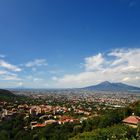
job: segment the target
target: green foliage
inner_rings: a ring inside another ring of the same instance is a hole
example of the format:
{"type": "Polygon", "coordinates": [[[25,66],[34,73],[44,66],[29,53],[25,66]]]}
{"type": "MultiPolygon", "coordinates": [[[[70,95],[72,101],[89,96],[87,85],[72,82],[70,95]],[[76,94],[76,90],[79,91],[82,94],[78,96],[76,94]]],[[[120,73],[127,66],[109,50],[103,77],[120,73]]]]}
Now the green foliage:
{"type": "Polygon", "coordinates": [[[3,140],[8,140],[9,138],[8,132],[4,130],[1,130],[0,133],[0,139],[3,140]]]}
{"type": "Polygon", "coordinates": [[[132,134],[131,136],[129,132],[133,130],[131,130],[132,128],[127,127],[129,126],[121,125],[116,125],[114,126],[105,128],[97,129],[91,132],[85,132],[76,136],[75,137],[70,139],[71,140],[108,140],[106,139],[113,140],[125,140],[133,138],[131,137],[135,138],[132,134]]]}
{"type": "Polygon", "coordinates": [[[80,125],[76,125],[73,127],[73,131],[75,135],[82,132],[82,126],[80,125]]]}
{"type": "MultiPolygon", "coordinates": [[[[22,116],[18,116],[9,120],[4,121],[0,123],[0,130],[4,130],[4,133],[5,131],[8,135],[9,140],[10,139],[14,139],[14,136],[15,138],[17,134],[21,131],[23,131],[23,125],[24,127],[23,120],[22,116]]],[[[0,136],[4,137],[6,136],[2,133],[1,135],[0,133],[0,136]]]]}
{"type": "MultiPolygon", "coordinates": [[[[30,117],[24,120],[23,118],[24,116],[23,115],[19,115],[11,119],[4,121],[0,122],[0,140],[69,140],[67,139],[76,140],[127,140],[139,140],[140,138],[140,124],[137,129],[134,129],[124,125],[122,125],[122,120],[133,112],[137,115],[139,115],[140,113],[140,102],[136,102],[128,107],[123,109],[107,110],[102,113],[98,116],[90,118],[87,120],[83,121],[83,123],[67,123],[62,125],[54,124],[48,125],[45,127],[32,130],[28,130],[26,131],[24,130],[24,126],[29,126],[30,122],[33,120],[37,120],[38,118],[39,117],[34,117],[30,116],[30,117]]],[[[19,102],[24,102],[29,100],[30,99],[26,100],[24,97],[19,100],[19,102]]],[[[29,102],[36,104],[36,101],[30,100],[29,102]]]]}
{"type": "Polygon", "coordinates": [[[136,101],[138,102],[133,102],[135,103],[131,104],[129,108],[131,109],[134,114],[140,116],[140,101],[136,101]]]}

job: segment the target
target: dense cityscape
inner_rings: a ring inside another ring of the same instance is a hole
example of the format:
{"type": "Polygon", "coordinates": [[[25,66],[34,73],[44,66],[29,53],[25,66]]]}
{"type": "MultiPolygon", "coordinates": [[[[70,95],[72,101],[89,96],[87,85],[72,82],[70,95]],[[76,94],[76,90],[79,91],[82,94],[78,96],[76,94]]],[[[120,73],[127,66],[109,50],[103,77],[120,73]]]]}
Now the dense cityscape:
{"type": "Polygon", "coordinates": [[[132,139],[139,139],[139,134],[138,123],[140,120],[135,124],[128,122],[124,123],[123,121],[129,117],[137,117],[140,113],[139,106],[140,108],[140,94],[138,93],[125,92],[119,91],[121,92],[94,91],[74,89],[44,90],[46,89],[12,89],[10,93],[9,92],[7,97],[5,94],[6,90],[1,91],[0,100],[0,127],[1,129],[0,134],[2,140],[11,139],[37,139],[41,140],[54,139],[79,139],[96,139],[113,139],[112,137],[114,136],[118,139],[125,138],[132,139]],[[122,126],[124,129],[132,129],[136,130],[137,134],[127,134],[128,130],[124,134],[118,134],[115,136],[115,132],[110,133],[110,137],[106,132],[106,136],[103,135],[94,137],[89,135],[81,137],[87,132],[93,133],[94,128],[107,129],[115,129],[109,127],[116,127],[116,129],[121,129],[122,126]],[[20,126],[15,126],[11,129],[9,128],[14,126],[8,126],[13,122],[20,126]],[[59,129],[59,133],[55,132],[51,132],[50,127],[55,130],[59,129]],[[63,135],[66,128],[62,128],[67,126],[68,132],[65,133],[65,138],[63,135]],[[136,108],[129,107],[135,104],[136,108]],[[99,127],[93,123],[99,123],[99,127]],[[109,118],[104,117],[109,115],[109,118]],[[42,132],[44,135],[39,134],[42,132]],[[100,124],[98,121],[101,120],[100,124]],[[133,124],[135,126],[130,126],[133,124]],[[46,130],[47,132],[43,132],[46,130]],[[49,133],[53,133],[52,135],[49,133]],[[26,135],[25,137],[24,132],[26,135]]]}

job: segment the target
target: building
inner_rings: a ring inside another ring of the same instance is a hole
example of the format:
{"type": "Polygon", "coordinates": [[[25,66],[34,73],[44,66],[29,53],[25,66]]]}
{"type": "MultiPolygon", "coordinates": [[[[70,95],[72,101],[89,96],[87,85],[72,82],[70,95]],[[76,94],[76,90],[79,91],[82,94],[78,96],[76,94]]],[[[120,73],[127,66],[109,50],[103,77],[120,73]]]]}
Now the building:
{"type": "Polygon", "coordinates": [[[137,128],[138,124],[139,122],[140,124],[140,117],[138,116],[133,115],[131,116],[130,116],[124,119],[123,122],[125,124],[130,126],[134,128],[137,128]]]}
{"type": "Polygon", "coordinates": [[[38,124],[38,123],[34,125],[31,125],[31,129],[37,128],[44,127],[47,125],[45,124],[38,124]]]}
{"type": "Polygon", "coordinates": [[[57,123],[57,121],[55,120],[46,120],[45,123],[46,125],[49,124],[57,123]]]}

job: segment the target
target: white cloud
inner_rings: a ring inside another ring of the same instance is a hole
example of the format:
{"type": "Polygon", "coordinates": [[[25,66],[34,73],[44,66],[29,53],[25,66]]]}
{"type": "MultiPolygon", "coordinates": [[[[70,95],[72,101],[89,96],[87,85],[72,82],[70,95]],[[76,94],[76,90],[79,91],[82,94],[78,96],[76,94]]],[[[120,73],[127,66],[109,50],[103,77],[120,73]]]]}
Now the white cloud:
{"type": "Polygon", "coordinates": [[[59,79],[55,76],[53,76],[52,79],[53,81],[57,81],[59,79]]]}
{"type": "Polygon", "coordinates": [[[16,85],[20,87],[24,85],[23,84],[22,82],[18,82],[20,83],[16,83],[18,84],[16,85]]]}
{"type": "Polygon", "coordinates": [[[136,80],[140,80],[140,77],[138,76],[135,77],[136,80]]]}
{"type": "Polygon", "coordinates": [[[114,82],[118,82],[122,81],[126,83],[133,84],[139,86],[140,86],[140,62],[139,64],[140,58],[140,49],[138,48],[134,48],[136,49],[118,49],[111,51],[111,52],[104,55],[100,53],[94,56],[93,56],[86,58],[85,59],[85,64],[84,62],[85,69],[83,72],[76,74],[67,74],[61,77],[56,77],[52,78],[55,82],[55,86],[58,87],[81,87],[89,85],[96,84],[102,81],[107,80],[114,82]]]}
{"type": "Polygon", "coordinates": [[[118,61],[119,60],[123,61],[121,62],[135,63],[137,62],[135,60],[139,58],[140,56],[140,48],[136,48],[134,49],[117,49],[108,54],[108,55],[116,57],[116,60],[114,62],[118,61]]]}
{"type": "Polygon", "coordinates": [[[124,82],[126,82],[131,80],[131,78],[130,77],[126,77],[121,80],[124,82]]]}
{"type": "Polygon", "coordinates": [[[89,71],[96,70],[100,69],[105,61],[102,54],[100,53],[98,54],[97,55],[85,58],[85,64],[84,65],[86,70],[89,71]]]}
{"type": "Polygon", "coordinates": [[[134,85],[140,86],[139,84],[140,80],[140,74],[139,76],[135,76],[129,75],[129,77],[124,77],[122,80],[122,82],[131,83],[136,83],[134,85]]]}
{"type": "Polygon", "coordinates": [[[6,71],[0,71],[0,78],[1,80],[12,81],[17,81],[22,79],[20,78],[19,78],[17,74],[6,71]]]}
{"type": "Polygon", "coordinates": [[[42,66],[47,66],[48,65],[46,59],[36,59],[32,61],[30,61],[24,65],[27,67],[31,67],[42,66]]]}
{"type": "Polygon", "coordinates": [[[1,59],[0,60],[0,67],[3,68],[16,72],[22,71],[20,70],[22,69],[17,66],[11,64],[1,59]]]}
{"type": "Polygon", "coordinates": [[[36,71],[38,70],[37,66],[47,66],[47,62],[46,59],[36,59],[27,63],[21,66],[31,67],[30,68],[32,69],[32,73],[28,73],[28,71],[25,67],[23,73],[18,73],[18,74],[15,72],[21,71],[21,68],[15,65],[10,64],[10,63],[0,59],[0,78],[1,80],[5,80],[6,84],[9,83],[12,85],[15,84],[15,86],[24,84],[25,87],[57,87],[63,88],[70,87],[82,87],[90,85],[93,85],[106,80],[113,82],[119,82],[121,81],[125,83],[140,86],[140,62],[139,64],[140,58],[140,48],[132,48],[130,49],[117,49],[110,51],[112,52],[101,54],[103,53],[99,53],[92,56],[87,57],[83,59],[83,65],[84,67],[82,72],[70,74],[66,74],[62,76],[61,76],[64,72],[60,70],[51,70],[47,72],[52,75],[54,76],[49,81],[45,79],[48,75],[43,71],[36,71]],[[19,74],[24,74],[22,75],[17,75],[19,74]]]}
{"type": "Polygon", "coordinates": [[[1,70],[0,72],[0,76],[1,75],[7,74],[7,71],[1,70]]]}

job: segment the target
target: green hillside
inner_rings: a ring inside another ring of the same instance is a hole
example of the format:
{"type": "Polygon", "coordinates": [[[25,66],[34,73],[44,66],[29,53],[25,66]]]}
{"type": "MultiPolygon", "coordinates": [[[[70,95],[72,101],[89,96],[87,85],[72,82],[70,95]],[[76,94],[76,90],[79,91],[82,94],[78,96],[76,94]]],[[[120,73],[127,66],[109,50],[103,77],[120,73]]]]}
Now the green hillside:
{"type": "Polygon", "coordinates": [[[12,92],[8,90],[0,89],[0,97],[15,97],[16,95],[12,93],[12,92]]]}
{"type": "Polygon", "coordinates": [[[11,91],[3,89],[0,89],[0,100],[10,100],[16,97],[16,95],[11,92],[11,91]]]}

